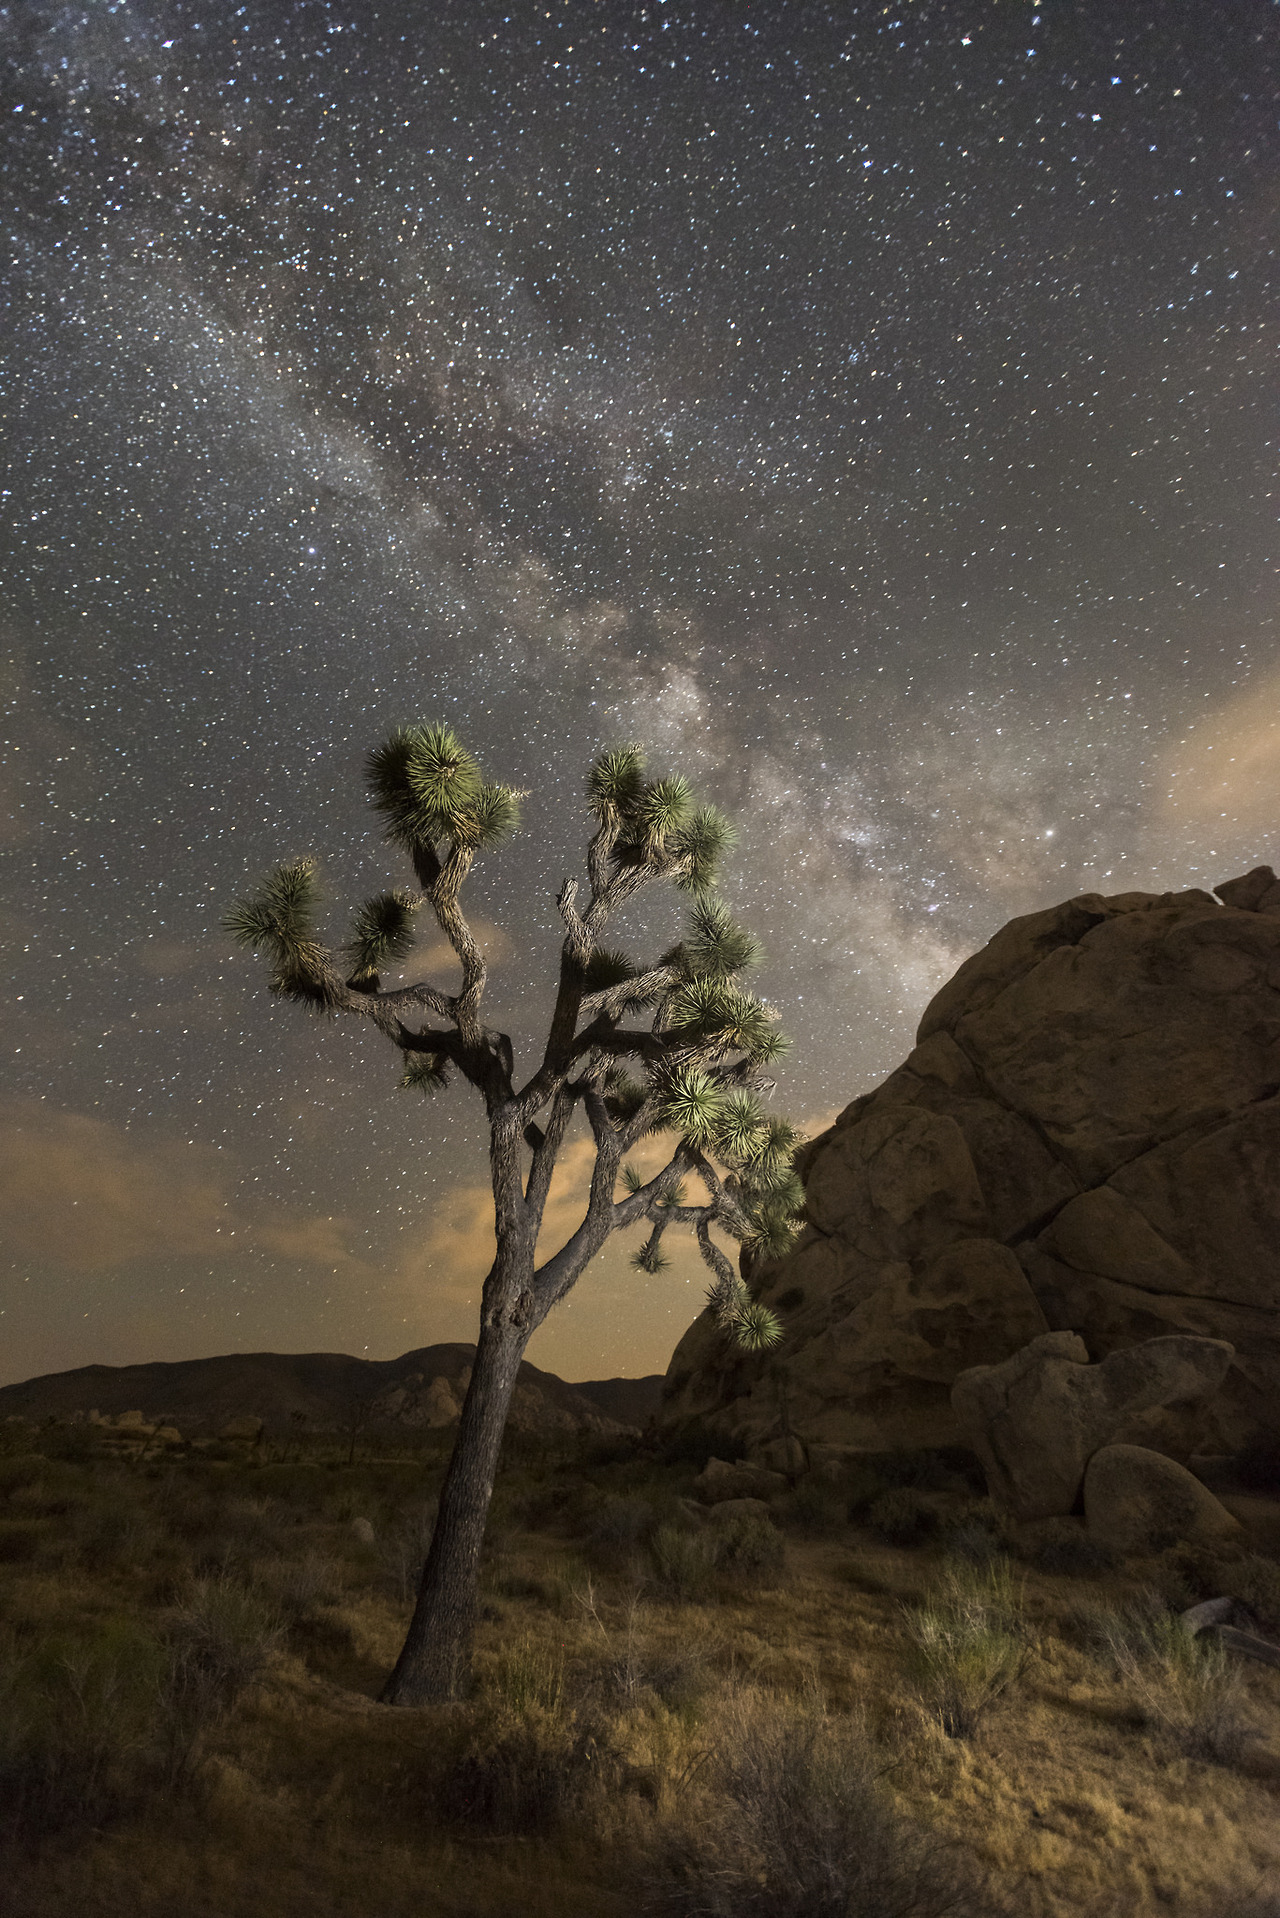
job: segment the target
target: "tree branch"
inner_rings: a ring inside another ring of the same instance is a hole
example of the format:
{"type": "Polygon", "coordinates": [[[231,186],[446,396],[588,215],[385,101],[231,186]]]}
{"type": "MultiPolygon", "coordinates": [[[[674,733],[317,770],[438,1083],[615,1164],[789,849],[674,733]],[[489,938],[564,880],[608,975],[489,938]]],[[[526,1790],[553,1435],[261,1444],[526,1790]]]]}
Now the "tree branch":
{"type": "Polygon", "coordinates": [[[540,1227],[554,1168],[576,1100],[575,1096],[563,1084],[556,1092],[545,1131],[533,1126],[526,1126],[524,1135],[527,1141],[531,1132],[536,1134],[533,1159],[525,1189],[525,1205],[535,1237],[540,1227]]]}

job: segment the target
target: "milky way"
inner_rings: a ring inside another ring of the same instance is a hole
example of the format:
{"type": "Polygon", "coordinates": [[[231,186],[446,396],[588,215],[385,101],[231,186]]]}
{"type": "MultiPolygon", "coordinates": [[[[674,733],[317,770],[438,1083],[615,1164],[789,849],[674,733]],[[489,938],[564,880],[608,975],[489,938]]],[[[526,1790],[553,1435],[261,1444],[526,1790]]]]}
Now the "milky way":
{"type": "MultiPolygon", "coordinates": [[[[531,1048],[555,955],[554,893],[583,844],[582,771],[600,746],[635,737],[740,821],[727,895],[768,947],[761,983],[795,1041],[776,1101],[813,1126],[897,1063],[932,990],[1005,919],[1081,891],[1208,886],[1275,855],[1280,739],[1275,465],[1280,14],[1265,0],[1097,0],[614,4],[104,1],[86,7],[2,5],[6,627],[8,735],[4,931],[15,962],[1,1195],[0,1374],[272,1345],[388,1353],[470,1331],[484,1258],[484,1140],[464,1089],[430,1105],[399,1091],[394,1050],[269,1001],[261,973],[218,929],[227,902],[278,857],[316,852],[335,910],[405,875],[361,797],[361,754],[397,722],[448,719],[496,778],[529,790],[524,837],[488,859],[471,892],[493,959],[491,1015],[531,1048]]],[[[641,1283],[610,1253],[532,1352],[570,1377],[659,1368],[701,1300],[697,1261],[641,1283]]],[[[670,937],[674,907],[627,927],[646,952],[670,937]]]]}

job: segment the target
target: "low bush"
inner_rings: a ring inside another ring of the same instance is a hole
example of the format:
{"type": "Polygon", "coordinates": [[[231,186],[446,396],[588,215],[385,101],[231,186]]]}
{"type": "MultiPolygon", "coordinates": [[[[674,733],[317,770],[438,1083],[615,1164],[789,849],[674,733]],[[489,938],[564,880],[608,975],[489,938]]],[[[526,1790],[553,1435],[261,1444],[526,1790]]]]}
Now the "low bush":
{"type": "Polygon", "coordinates": [[[937,1536],[941,1528],[937,1509],[925,1494],[906,1486],[899,1486],[882,1493],[866,1509],[862,1515],[863,1523],[887,1542],[900,1546],[918,1545],[937,1536]]]}
{"type": "Polygon", "coordinates": [[[153,1636],[113,1623],[82,1640],[47,1638],[39,1648],[22,1656],[12,1643],[0,1649],[0,1834],[28,1847],[77,1829],[100,1826],[138,1801],[153,1751],[157,1696],[165,1664],[162,1646],[153,1636]]]}
{"type": "Polygon", "coordinates": [[[1150,1595],[1128,1607],[1098,1615],[1096,1627],[1097,1645],[1150,1723],[1159,1726],[1187,1756],[1224,1765],[1235,1765],[1255,1734],[1242,1715],[1248,1695],[1243,1674],[1222,1643],[1210,1633],[1192,1634],[1180,1619],[1150,1595]]]}
{"type": "Polygon", "coordinates": [[[729,1578],[747,1582],[760,1580],[778,1572],[784,1560],[784,1541],[778,1529],[762,1514],[736,1513],[716,1526],[711,1536],[716,1570],[729,1578]]]}
{"type": "Polygon", "coordinates": [[[1255,1554],[1247,1554],[1230,1567],[1222,1582],[1222,1590],[1244,1602],[1254,1614],[1263,1630],[1274,1633],[1280,1632],[1280,1562],[1255,1554]]]}
{"type": "Polygon", "coordinates": [[[1079,1577],[1090,1577],[1114,1569],[1117,1562],[1115,1552],[1068,1519],[1040,1527],[1035,1537],[1019,1550],[1019,1555],[1039,1570],[1051,1574],[1079,1577]]]}
{"type": "Polygon", "coordinates": [[[592,1516],[587,1537],[591,1545],[607,1553],[636,1546],[653,1527],[654,1513],[651,1504],[643,1498],[608,1495],[592,1516]]]}
{"type": "Polygon", "coordinates": [[[997,1560],[985,1567],[953,1568],[931,1594],[925,1605],[908,1611],[909,1671],[928,1712],[951,1738],[972,1738],[990,1707],[1023,1674],[1029,1653],[1021,1600],[1007,1560],[997,1560]]]}
{"type": "Polygon", "coordinates": [[[841,1529],[846,1519],[845,1502],[833,1486],[811,1476],[802,1479],[783,1507],[783,1515],[787,1523],[802,1533],[819,1536],[841,1529]]]}
{"type": "Polygon", "coordinates": [[[655,1530],[650,1546],[651,1558],[660,1589],[669,1597],[684,1600],[695,1600],[705,1596],[712,1586],[717,1564],[716,1541],[705,1531],[693,1531],[665,1523],[655,1530]]]}
{"type": "Polygon", "coordinates": [[[696,1812],[668,1832],[658,1871],[648,1885],[647,1909],[674,1918],[953,1918],[989,1918],[995,1908],[973,1875],[961,1867],[955,1853],[932,1841],[898,1816],[879,1790],[870,1751],[859,1724],[814,1710],[798,1712],[768,1698],[739,1695],[720,1716],[708,1784],[696,1812]]]}

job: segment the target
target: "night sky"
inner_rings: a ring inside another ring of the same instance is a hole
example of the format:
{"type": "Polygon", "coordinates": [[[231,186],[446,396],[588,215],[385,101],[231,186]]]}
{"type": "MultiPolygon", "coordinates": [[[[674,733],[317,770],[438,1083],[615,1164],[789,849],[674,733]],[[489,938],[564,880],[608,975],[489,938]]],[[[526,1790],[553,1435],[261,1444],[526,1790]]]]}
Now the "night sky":
{"type": "MultiPolygon", "coordinates": [[[[1207,887],[1280,853],[1275,237],[1280,230],[1280,10],[1269,0],[907,0],[907,4],[458,0],[145,0],[48,5],[1,4],[3,172],[4,905],[10,1065],[0,1102],[0,1376],[243,1349],[398,1351],[472,1334],[485,1259],[486,1169],[477,1098],[462,1084],[435,1102],[396,1089],[399,1055],[362,1022],[323,1023],[267,997],[264,969],[219,930],[225,907],[277,858],[318,854],[339,942],[350,903],[410,876],[362,796],[362,754],[397,723],[450,721],[496,779],[530,790],[523,834],[483,860],[467,895],[493,959],[487,1015],[531,1055],[555,970],[555,892],[586,842],[583,772],[600,747],[635,738],[740,822],[725,894],[768,949],[759,981],[795,1042],[774,1101],[812,1129],[898,1063],[931,992],[1005,920],[1081,891],[1207,887]]],[[[692,1250],[658,1278],[631,1273],[618,1240],[530,1348],[532,1359],[571,1378],[663,1369],[707,1276],[692,1250]]],[[[678,908],[662,897],[630,917],[639,957],[668,944],[678,908]]],[[[427,927],[419,973],[456,978],[427,927]]]]}

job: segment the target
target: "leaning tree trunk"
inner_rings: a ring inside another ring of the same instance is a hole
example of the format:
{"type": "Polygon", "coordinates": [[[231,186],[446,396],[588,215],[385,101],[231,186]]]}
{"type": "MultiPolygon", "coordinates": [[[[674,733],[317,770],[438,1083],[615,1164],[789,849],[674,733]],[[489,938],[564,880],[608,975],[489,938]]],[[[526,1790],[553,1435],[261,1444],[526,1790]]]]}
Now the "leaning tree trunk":
{"type": "Polygon", "coordinates": [[[469,1675],[471,1643],[476,1615],[479,1562],[506,1419],[522,1356],[532,1330],[518,1306],[486,1311],[483,1316],[471,1380],[462,1409],[457,1439],[442,1489],[436,1523],[406,1641],[380,1697],[384,1703],[413,1706],[446,1701],[457,1696],[469,1675]]]}

